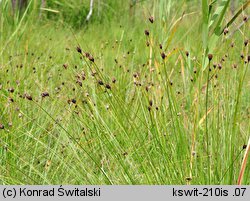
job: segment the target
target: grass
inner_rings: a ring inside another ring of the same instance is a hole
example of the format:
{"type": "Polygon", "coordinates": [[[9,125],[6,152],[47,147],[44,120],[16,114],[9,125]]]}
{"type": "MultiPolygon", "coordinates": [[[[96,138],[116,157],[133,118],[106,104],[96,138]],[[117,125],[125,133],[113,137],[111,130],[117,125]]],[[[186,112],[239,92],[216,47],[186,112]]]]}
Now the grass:
{"type": "MultiPolygon", "coordinates": [[[[80,28],[73,28],[59,15],[59,20],[44,16],[36,23],[36,10],[27,10],[17,19],[10,15],[8,4],[2,3],[0,45],[0,140],[0,184],[236,184],[241,170],[241,166],[250,132],[250,101],[249,43],[249,22],[244,20],[244,16],[248,16],[249,9],[246,5],[248,1],[242,1],[238,6],[243,8],[240,15],[238,11],[235,17],[230,14],[228,1],[211,2],[204,0],[201,5],[194,6],[191,1],[184,1],[181,6],[172,1],[167,4],[160,0],[151,2],[143,1],[135,6],[135,19],[123,12],[121,19],[85,25],[80,28]],[[222,28],[228,23],[229,33],[224,34],[222,28]],[[152,24],[148,19],[151,15],[155,16],[152,24]],[[208,54],[213,54],[209,63],[208,54]],[[243,25],[236,29],[243,21],[243,25]]],[[[242,183],[249,185],[250,169],[248,158],[242,183]]],[[[63,10],[68,7],[64,3],[63,10]]]]}

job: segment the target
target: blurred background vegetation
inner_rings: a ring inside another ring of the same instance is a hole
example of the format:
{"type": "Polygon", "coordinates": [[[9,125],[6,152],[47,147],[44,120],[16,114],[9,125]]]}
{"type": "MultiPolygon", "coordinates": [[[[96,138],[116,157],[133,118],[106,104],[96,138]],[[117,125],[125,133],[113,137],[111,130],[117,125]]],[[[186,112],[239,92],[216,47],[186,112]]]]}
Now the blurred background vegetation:
{"type": "MultiPolygon", "coordinates": [[[[93,11],[93,15],[88,23],[99,23],[119,22],[125,20],[131,20],[133,21],[146,15],[152,14],[159,19],[164,21],[171,16],[179,15],[184,9],[187,13],[202,6],[200,0],[123,0],[94,0],[93,11]]],[[[26,7],[20,12],[13,12],[12,4],[13,0],[0,0],[0,6],[1,18],[5,18],[8,23],[16,24],[16,22],[21,20],[24,15],[22,14],[27,14],[27,19],[32,20],[32,23],[48,20],[66,23],[72,27],[79,28],[86,25],[86,20],[85,20],[90,8],[90,0],[27,0],[26,7]]],[[[245,1],[241,0],[231,0],[231,11],[232,13],[245,1]]],[[[15,0],[21,2],[26,0],[15,0]]]]}

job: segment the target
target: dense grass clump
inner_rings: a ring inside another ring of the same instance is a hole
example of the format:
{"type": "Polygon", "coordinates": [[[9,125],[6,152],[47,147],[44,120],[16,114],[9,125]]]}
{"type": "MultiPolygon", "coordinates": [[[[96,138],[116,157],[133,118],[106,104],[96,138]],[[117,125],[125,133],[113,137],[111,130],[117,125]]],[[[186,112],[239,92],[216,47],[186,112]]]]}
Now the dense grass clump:
{"type": "MultiPolygon", "coordinates": [[[[95,11],[89,24],[78,19],[84,18],[89,8],[82,4],[75,12],[73,2],[70,6],[64,0],[61,6],[50,1],[39,19],[38,1],[31,1],[30,7],[18,16],[11,14],[10,5],[4,1],[0,4],[1,10],[0,25],[0,184],[236,184],[238,179],[244,154],[249,148],[248,142],[250,135],[250,93],[249,10],[247,1],[239,1],[233,14],[230,10],[230,1],[216,1],[212,4],[205,0],[195,6],[194,1],[182,1],[181,6],[174,1],[150,1],[134,2],[123,11],[119,1],[110,1],[102,7],[112,9],[115,14],[107,12],[107,17],[99,20],[95,11]]],[[[250,168],[248,158],[242,183],[249,184],[250,168]]]]}

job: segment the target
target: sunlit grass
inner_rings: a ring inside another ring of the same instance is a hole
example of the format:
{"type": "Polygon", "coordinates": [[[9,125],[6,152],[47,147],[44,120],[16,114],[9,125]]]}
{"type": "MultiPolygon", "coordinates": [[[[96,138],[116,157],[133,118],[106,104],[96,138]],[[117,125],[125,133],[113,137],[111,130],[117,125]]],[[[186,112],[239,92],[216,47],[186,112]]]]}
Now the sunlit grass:
{"type": "MultiPolygon", "coordinates": [[[[20,21],[18,25],[9,24],[5,15],[1,15],[0,58],[0,123],[3,127],[0,131],[0,184],[219,184],[236,184],[239,174],[242,160],[250,132],[250,99],[249,44],[245,44],[249,38],[249,21],[231,36],[231,30],[243,21],[243,13],[234,23],[228,34],[216,36],[216,40],[210,40],[207,32],[204,36],[204,19],[196,7],[186,4],[190,11],[186,14],[175,4],[164,5],[166,9],[178,9],[175,17],[169,10],[168,17],[163,19],[155,14],[153,20],[147,19],[156,12],[160,3],[156,1],[150,14],[146,8],[146,1],[137,13],[145,13],[132,22],[126,19],[119,22],[89,25],[79,29],[72,29],[68,24],[46,20],[34,23],[32,19],[20,21]],[[213,54],[209,63],[208,53],[213,54]]],[[[247,164],[242,184],[249,184],[249,164],[247,164]]],[[[231,15],[228,13],[223,18],[227,22],[231,15]]]]}

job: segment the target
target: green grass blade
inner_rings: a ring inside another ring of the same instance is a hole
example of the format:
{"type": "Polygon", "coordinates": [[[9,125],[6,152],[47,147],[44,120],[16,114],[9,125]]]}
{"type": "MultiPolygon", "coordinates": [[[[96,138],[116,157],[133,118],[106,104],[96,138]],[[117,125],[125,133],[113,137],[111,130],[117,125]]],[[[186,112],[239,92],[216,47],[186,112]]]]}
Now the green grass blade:
{"type": "Polygon", "coordinates": [[[250,6],[250,0],[248,1],[244,4],[244,5],[240,7],[236,13],[231,19],[225,26],[221,31],[221,35],[222,34],[224,29],[230,26],[237,18],[244,10],[250,6]]]}
{"type": "Polygon", "coordinates": [[[207,49],[208,41],[208,29],[209,13],[209,8],[208,1],[206,0],[202,0],[202,17],[203,15],[202,20],[203,18],[202,25],[202,34],[203,48],[206,49],[207,49]]]}

